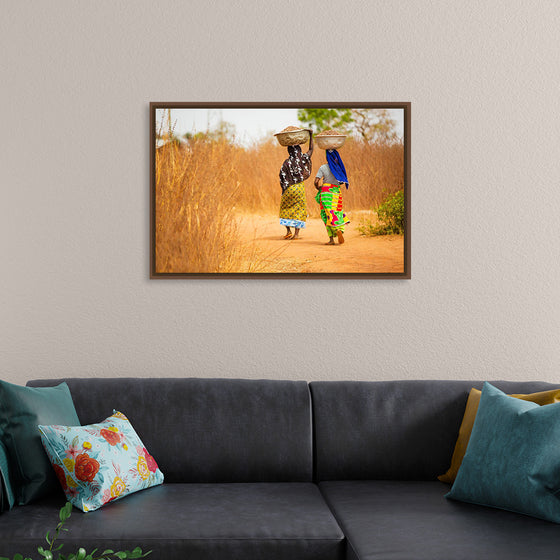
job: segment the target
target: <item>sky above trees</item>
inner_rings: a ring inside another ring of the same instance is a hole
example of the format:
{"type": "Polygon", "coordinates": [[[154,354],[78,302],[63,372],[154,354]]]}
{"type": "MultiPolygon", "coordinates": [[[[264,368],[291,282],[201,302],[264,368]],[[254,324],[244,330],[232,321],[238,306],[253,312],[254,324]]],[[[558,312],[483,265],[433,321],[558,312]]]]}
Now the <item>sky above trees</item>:
{"type": "MultiPolygon", "coordinates": [[[[350,125],[348,118],[352,118],[354,127],[358,124],[359,116],[355,112],[349,115],[349,110],[333,109],[316,109],[315,111],[328,111],[343,114],[342,124],[335,119],[331,121],[323,119],[316,120],[303,118],[299,121],[297,108],[225,108],[219,109],[193,108],[171,109],[171,119],[175,135],[180,136],[215,130],[221,127],[227,129],[229,135],[233,135],[237,143],[247,146],[257,143],[290,125],[300,125],[304,122],[310,122],[318,132],[324,127],[336,128],[332,125],[344,124],[343,128],[350,125]]],[[[394,121],[393,131],[399,139],[404,137],[403,109],[387,109],[384,120],[394,121]]],[[[376,114],[369,110],[369,130],[379,119],[379,110],[375,110],[376,114]]],[[[156,114],[156,123],[167,122],[163,109],[157,109],[156,114]]],[[[367,118],[362,124],[363,130],[367,130],[367,118]]],[[[299,117],[306,117],[309,115],[301,115],[301,108],[299,117]]],[[[314,111],[307,108],[305,111],[314,111]]]]}

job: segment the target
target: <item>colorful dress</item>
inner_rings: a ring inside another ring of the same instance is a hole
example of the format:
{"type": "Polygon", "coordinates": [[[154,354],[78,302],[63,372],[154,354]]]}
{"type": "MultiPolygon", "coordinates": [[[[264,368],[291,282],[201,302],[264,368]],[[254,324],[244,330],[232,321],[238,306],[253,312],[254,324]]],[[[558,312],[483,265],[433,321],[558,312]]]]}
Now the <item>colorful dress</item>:
{"type": "Polygon", "coordinates": [[[323,183],[315,198],[320,207],[321,217],[326,227],[328,236],[333,238],[339,232],[344,233],[344,227],[349,221],[346,215],[343,211],[343,200],[341,191],[339,186],[329,183],[323,183]]]}
{"type": "Polygon", "coordinates": [[[280,224],[286,227],[305,228],[307,216],[307,208],[304,181],[311,175],[311,155],[313,150],[311,146],[307,153],[303,154],[300,145],[287,146],[289,156],[284,162],[280,171],[279,176],[282,193],[279,216],[280,218],[280,224]]]}
{"type": "Polygon", "coordinates": [[[307,210],[305,188],[304,183],[301,182],[288,186],[283,193],[281,199],[279,216],[281,225],[288,227],[305,228],[307,215],[307,210]]]}

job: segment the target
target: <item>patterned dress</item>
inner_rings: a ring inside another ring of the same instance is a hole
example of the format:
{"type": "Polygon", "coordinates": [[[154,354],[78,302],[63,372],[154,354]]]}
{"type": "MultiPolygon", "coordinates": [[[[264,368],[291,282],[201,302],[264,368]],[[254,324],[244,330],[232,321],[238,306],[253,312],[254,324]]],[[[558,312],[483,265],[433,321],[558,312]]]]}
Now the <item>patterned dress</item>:
{"type": "Polygon", "coordinates": [[[338,185],[328,183],[324,183],[315,198],[320,207],[321,217],[326,227],[328,236],[333,238],[339,232],[344,233],[344,227],[349,221],[343,210],[343,201],[342,194],[338,185]]]}
{"type": "Polygon", "coordinates": [[[305,228],[307,215],[307,210],[305,188],[304,183],[300,182],[289,186],[283,193],[281,199],[279,216],[281,225],[288,227],[305,228]]]}
{"type": "Polygon", "coordinates": [[[285,160],[280,171],[279,177],[282,190],[282,194],[279,214],[280,224],[286,227],[305,228],[307,216],[307,209],[305,189],[303,181],[309,177],[311,172],[311,149],[305,154],[303,154],[300,146],[288,146],[289,158],[285,160]]]}

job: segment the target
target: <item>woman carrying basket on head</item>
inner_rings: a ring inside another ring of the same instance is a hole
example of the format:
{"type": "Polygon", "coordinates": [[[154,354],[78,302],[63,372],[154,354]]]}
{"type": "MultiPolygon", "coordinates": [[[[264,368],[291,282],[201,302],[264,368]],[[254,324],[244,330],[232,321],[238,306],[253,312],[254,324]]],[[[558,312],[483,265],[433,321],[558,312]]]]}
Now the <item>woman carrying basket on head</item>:
{"type": "Polygon", "coordinates": [[[298,239],[300,229],[306,227],[307,211],[305,188],[303,181],[311,176],[311,158],[313,151],[313,136],[309,130],[309,150],[303,154],[300,145],[287,146],[289,156],[283,163],[279,176],[282,193],[279,216],[281,225],[286,226],[286,234],[283,239],[298,239]],[[292,235],[291,226],[295,231],[292,235]]]}
{"type": "Polygon", "coordinates": [[[340,186],[345,185],[348,190],[348,180],[343,162],[337,150],[333,149],[327,149],[326,152],[327,163],[321,166],[318,171],[314,181],[315,188],[319,191],[314,199],[319,203],[320,207],[321,217],[325,225],[329,239],[328,245],[335,245],[334,238],[336,235],[339,244],[344,243],[344,234],[345,225],[349,222],[343,210],[343,201],[340,186]],[[320,183],[321,177],[323,180],[322,186],[320,183]]]}

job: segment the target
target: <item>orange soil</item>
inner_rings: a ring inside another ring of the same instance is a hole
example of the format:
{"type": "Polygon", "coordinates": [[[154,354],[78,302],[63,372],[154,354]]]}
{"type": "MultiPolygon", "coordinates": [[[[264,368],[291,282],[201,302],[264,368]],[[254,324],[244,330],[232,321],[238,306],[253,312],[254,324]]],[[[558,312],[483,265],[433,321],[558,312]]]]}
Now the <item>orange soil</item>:
{"type": "Polygon", "coordinates": [[[357,228],[365,217],[372,218],[367,212],[348,213],[351,223],[347,225],[344,233],[345,243],[340,246],[335,238],[335,246],[325,245],[329,240],[325,227],[320,218],[309,218],[304,229],[300,230],[299,240],[283,240],[287,229],[279,224],[279,218],[275,215],[265,215],[253,214],[239,216],[239,234],[243,236],[259,262],[258,272],[291,273],[383,273],[404,272],[404,237],[395,235],[391,236],[365,237],[361,235],[357,228]]]}

